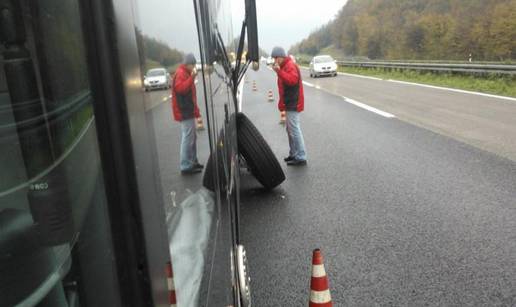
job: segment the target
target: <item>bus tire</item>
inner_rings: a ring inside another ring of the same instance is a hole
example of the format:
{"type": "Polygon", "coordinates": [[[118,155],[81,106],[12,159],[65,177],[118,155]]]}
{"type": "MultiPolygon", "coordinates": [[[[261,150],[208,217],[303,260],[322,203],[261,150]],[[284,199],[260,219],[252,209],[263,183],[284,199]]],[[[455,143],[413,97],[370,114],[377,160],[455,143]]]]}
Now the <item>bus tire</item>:
{"type": "Polygon", "coordinates": [[[273,189],[285,180],[285,175],[277,159],[269,146],[254,124],[242,113],[237,113],[237,135],[239,152],[243,157],[247,163],[250,170],[254,177],[267,189],[273,189]]]}

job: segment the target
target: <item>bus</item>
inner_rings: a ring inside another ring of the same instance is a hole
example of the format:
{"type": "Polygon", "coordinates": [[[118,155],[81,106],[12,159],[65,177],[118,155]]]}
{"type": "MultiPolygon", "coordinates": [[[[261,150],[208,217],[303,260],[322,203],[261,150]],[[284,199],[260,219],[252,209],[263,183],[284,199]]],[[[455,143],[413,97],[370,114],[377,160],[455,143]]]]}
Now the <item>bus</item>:
{"type": "Polygon", "coordinates": [[[259,55],[255,0],[241,0],[245,9],[236,16],[231,11],[232,0],[44,0],[34,1],[0,0],[0,55],[0,255],[0,306],[251,306],[251,285],[245,250],[239,239],[239,173],[241,168],[249,169],[266,188],[274,188],[286,178],[264,139],[240,109],[243,76],[249,67],[258,69],[259,55]],[[147,70],[164,67],[172,81],[186,54],[193,54],[201,71],[194,77],[199,115],[195,132],[198,163],[203,172],[188,174],[180,172],[182,123],[174,120],[172,106],[173,90],[145,91],[144,76],[147,70]],[[241,22],[241,30],[234,33],[233,26],[241,22]],[[236,63],[228,56],[232,51],[237,57],[236,63]]]}

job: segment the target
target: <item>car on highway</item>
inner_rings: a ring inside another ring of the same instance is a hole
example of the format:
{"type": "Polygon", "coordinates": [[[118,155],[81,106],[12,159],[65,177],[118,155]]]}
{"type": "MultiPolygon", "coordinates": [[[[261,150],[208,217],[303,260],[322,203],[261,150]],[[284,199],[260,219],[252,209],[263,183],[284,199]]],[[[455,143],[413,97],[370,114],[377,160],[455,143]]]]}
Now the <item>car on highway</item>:
{"type": "Polygon", "coordinates": [[[170,75],[165,68],[154,68],[156,69],[151,69],[147,71],[144,78],[144,82],[145,92],[153,89],[169,89],[171,86],[171,79],[170,75]]]}
{"type": "Polygon", "coordinates": [[[273,58],[269,56],[266,61],[267,66],[268,65],[272,65],[274,64],[274,60],[273,58]]]}
{"type": "Polygon", "coordinates": [[[336,76],[338,67],[336,62],[331,56],[327,55],[320,55],[312,58],[309,67],[310,73],[310,77],[327,76],[336,76]]]}

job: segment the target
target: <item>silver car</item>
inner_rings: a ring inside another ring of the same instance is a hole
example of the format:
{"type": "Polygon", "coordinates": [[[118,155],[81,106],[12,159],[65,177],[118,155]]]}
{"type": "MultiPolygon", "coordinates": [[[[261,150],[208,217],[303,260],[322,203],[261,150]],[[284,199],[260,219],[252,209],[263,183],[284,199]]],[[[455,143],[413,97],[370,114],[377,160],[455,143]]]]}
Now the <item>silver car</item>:
{"type": "Polygon", "coordinates": [[[336,76],[338,67],[335,60],[331,56],[327,55],[320,55],[312,58],[309,67],[310,73],[310,77],[327,76],[336,76]]]}
{"type": "Polygon", "coordinates": [[[146,91],[154,89],[169,89],[171,86],[171,80],[170,75],[165,68],[157,68],[148,70],[144,78],[144,85],[146,91]]]}

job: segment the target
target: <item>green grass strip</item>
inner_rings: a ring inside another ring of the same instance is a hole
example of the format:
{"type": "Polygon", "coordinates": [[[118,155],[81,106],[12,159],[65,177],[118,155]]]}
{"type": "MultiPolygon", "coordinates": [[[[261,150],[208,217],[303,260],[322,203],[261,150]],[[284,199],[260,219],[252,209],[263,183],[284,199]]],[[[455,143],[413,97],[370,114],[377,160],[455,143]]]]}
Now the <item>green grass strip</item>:
{"type": "Polygon", "coordinates": [[[387,70],[374,68],[339,67],[339,72],[377,77],[384,79],[389,79],[419,83],[446,87],[505,96],[516,97],[516,77],[495,75],[479,76],[451,74],[440,74],[428,72],[420,72],[412,70],[387,70]]]}

